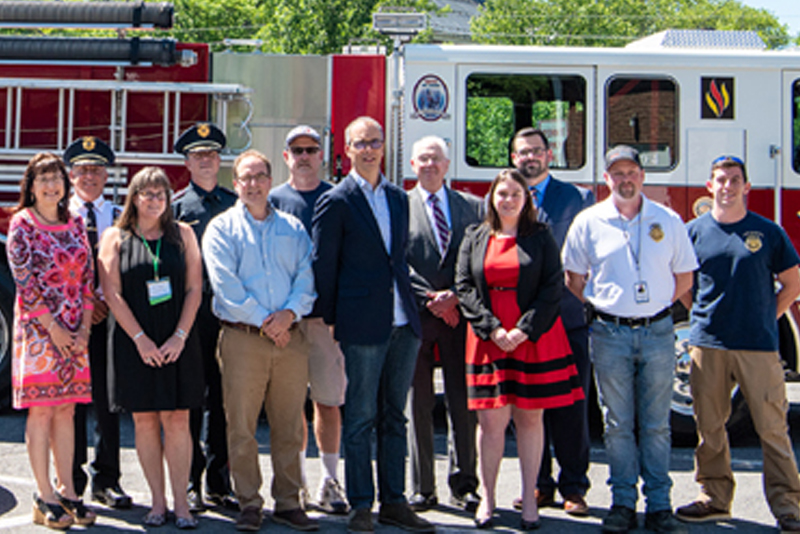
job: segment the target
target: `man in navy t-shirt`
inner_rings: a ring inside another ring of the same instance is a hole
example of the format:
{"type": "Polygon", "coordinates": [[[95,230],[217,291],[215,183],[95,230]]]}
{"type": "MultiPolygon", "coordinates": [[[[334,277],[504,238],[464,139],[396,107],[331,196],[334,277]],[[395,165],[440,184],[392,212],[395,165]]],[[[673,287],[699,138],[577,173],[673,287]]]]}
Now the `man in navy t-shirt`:
{"type": "Polygon", "coordinates": [[[690,336],[692,362],[690,380],[700,443],[696,450],[696,479],[701,486],[699,500],[677,509],[679,519],[691,522],[709,521],[728,517],[734,490],[734,481],[725,424],[731,411],[730,396],[734,384],[738,383],[749,405],[755,428],[760,438],[764,457],[763,478],[767,500],[782,532],[800,532],[800,481],[786,422],[787,408],[782,365],[779,357],[777,320],[800,294],[799,258],[785,232],[776,224],[746,209],[746,196],[750,189],[744,164],[738,157],[726,156],[714,160],[707,188],[714,198],[711,211],[687,224],[700,267],[695,273],[690,336]]]}
{"type": "MultiPolygon", "coordinates": [[[[318,314],[313,312],[301,320],[300,327],[310,344],[309,369],[310,397],[314,405],[314,428],[322,464],[322,476],[314,505],[325,512],[344,515],[348,510],[346,496],[337,479],[341,425],[340,406],[344,404],[346,381],[343,356],[329,329],[318,314]]],[[[319,174],[323,159],[318,131],[304,125],[292,129],[287,136],[283,156],[290,173],[289,180],[271,191],[269,199],[273,206],[300,219],[310,235],[315,203],[321,195],[333,187],[330,183],[321,181],[319,174]]],[[[306,431],[301,459],[303,482],[300,498],[301,504],[304,508],[312,505],[305,474],[305,454],[308,436],[306,431]]]]}

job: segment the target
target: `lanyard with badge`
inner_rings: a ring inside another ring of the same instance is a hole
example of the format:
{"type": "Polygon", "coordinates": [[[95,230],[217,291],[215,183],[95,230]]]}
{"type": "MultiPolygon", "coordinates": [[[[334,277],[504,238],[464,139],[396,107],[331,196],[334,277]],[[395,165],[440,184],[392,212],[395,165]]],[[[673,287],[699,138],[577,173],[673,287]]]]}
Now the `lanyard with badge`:
{"type": "Polygon", "coordinates": [[[146,282],[150,306],[154,306],[170,300],[172,296],[171,286],[169,277],[159,278],[159,266],[161,262],[160,257],[161,245],[163,236],[159,238],[156,247],[156,252],[154,255],[149,244],[142,234],[140,229],[139,231],[140,237],[153,263],[154,273],[154,279],[146,282]]]}
{"type": "Polygon", "coordinates": [[[637,215],[638,219],[637,224],[637,247],[638,251],[632,246],[627,226],[624,232],[628,248],[635,262],[637,278],[633,286],[635,303],[640,304],[644,304],[649,302],[649,292],[647,282],[641,279],[640,258],[642,242],[641,238],[642,230],[642,216],[641,211],[637,215]]]}

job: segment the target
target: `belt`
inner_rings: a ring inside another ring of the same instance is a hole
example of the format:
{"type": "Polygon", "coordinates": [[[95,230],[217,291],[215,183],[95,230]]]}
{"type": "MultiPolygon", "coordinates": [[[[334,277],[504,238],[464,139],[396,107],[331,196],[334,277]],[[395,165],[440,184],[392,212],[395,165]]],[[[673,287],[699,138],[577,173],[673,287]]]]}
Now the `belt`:
{"type": "Polygon", "coordinates": [[[671,314],[671,310],[668,306],[656,314],[649,317],[621,317],[606,313],[595,309],[594,312],[595,316],[607,322],[612,322],[619,326],[637,327],[646,326],[665,318],[671,314]]]}
{"type": "Polygon", "coordinates": [[[510,287],[494,286],[490,286],[489,289],[491,291],[515,291],[518,289],[515,287],[510,287]]]}
{"type": "Polygon", "coordinates": [[[228,327],[244,331],[248,333],[258,335],[264,337],[265,335],[260,327],[253,326],[248,324],[237,322],[232,322],[224,320],[220,320],[221,324],[228,327]]]}
{"type": "MultiPolygon", "coordinates": [[[[253,326],[245,323],[236,322],[232,322],[224,320],[220,320],[220,323],[225,326],[236,329],[241,330],[248,333],[258,335],[262,337],[266,337],[266,335],[260,327],[253,326]]],[[[288,330],[291,331],[296,329],[299,324],[295,322],[290,326],[288,330]]]]}

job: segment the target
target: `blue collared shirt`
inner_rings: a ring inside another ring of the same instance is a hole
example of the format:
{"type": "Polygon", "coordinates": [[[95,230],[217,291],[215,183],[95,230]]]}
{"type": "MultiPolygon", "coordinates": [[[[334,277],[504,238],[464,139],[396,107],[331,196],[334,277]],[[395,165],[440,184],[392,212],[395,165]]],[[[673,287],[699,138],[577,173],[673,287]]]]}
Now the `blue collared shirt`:
{"type": "Polygon", "coordinates": [[[534,207],[538,209],[540,207],[545,194],[546,190],[551,178],[550,174],[548,174],[545,179],[540,182],[534,186],[529,187],[529,191],[535,189],[537,194],[533,199],[534,203],[534,207]]]}
{"type": "MultiPolygon", "coordinates": [[[[386,188],[387,180],[381,174],[377,187],[373,188],[371,184],[353,169],[350,174],[355,180],[361,190],[364,194],[377,223],[388,255],[391,255],[391,215],[389,208],[388,200],[386,196],[386,188]]],[[[403,308],[402,300],[395,279],[394,283],[393,302],[393,326],[398,327],[408,324],[408,319],[403,308]]]]}
{"type": "Polygon", "coordinates": [[[212,303],[213,313],[222,320],[245,323],[259,328],[270,314],[283,309],[293,310],[298,320],[311,311],[316,297],[311,261],[312,243],[301,222],[296,218],[272,208],[264,221],[255,220],[240,200],[233,207],[215,218],[208,224],[202,240],[202,251],[214,295],[212,303]]]}

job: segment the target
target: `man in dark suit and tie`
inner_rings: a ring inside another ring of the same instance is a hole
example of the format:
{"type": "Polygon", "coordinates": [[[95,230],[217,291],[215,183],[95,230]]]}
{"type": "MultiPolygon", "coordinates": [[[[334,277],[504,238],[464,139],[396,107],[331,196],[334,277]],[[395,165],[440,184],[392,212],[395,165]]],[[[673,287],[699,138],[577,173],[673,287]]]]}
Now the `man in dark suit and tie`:
{"type": "MultiPolygon", "coordinates": [[[[584,498],[589,486],[588,471],[590,446],[588,423],[587,400],[582,400],[568,407],[546,410],[544,415],[545,427],[545,446],[537,486],[537,500],[540,507],[553,505],[556,487],[564,499],[564,508],[567,513],[578,516],[587,515],[589,510],[584,498]],[[560,468],[557,484],[552,476],[551,444],[560,468]]],[[[594,203],[594,197],[590,190],[557,180],[549,173],[549,164],[554,159],[549,142],[543,131],[529,127],[516,132],[512,142],[512,160],[515,166],[525,177],[537,209],[539,221],[547,223],[558,245],[562,247],[568,230],[573,219],[580,211],[594,203]]],[[[561,317],[567,333],[586,399],[588,399],[591,377],[591,367],[588,351],[588,330],[581,302],[565,287],[561,303],[561,317]]]]}
{"type": "Polygon", "coordinates": [[[433,373],[437,346],[444,379],[446,401],[452,435],[449,446],[450,468],[448,480],[452,503],[471,512],[476,510],[480,500],[476,492],[478,484],[476,473],[475,414],[467,409],[465,362],[466,321],[461,319],[457,298],[453,291],[457,252],[467,226],[481,221],[483,209],[482,201],[474,196],[454,191],[444,185],[444,178],[449,166],[448,149],[443,139],[430,135],[413,144],[411,164],[418,179],[417,187],[408,192],[410,217],[408,256],[413,289],[419,305],[423,336],[410,397],[411,429],[409,435],[410,475],[413,494],[408,504],[416,511],[425,511],[437,505],[434,462],[433,410],[434,402],[433,373]]]}
{"type": "Polygon", "coordinates": [[[434,527],[411,510],[405,499],[405,468],[406,424],[404,410],[414,371],[421,332],[418,312],[412,292],[406,255],[408,236],[408,198],[402,190],[389,182],[380,172],[385,140],[382,126],[371,117],[358,117],[345,129],[346,153],[353,166],[349,176],[318,200],[312,225],[315,254],[313,265],[318,295],[318,309],[325,323],[331,325],[344,355],[347,380],[343,429],[343,440],[347,496],[352,509],[348,524],[350,532],[374,532],[371,510],[375,497],[371,459],[372,433],[376,433],[380,506],[379,522],[418,532],[432,532],[434,527]]]}

